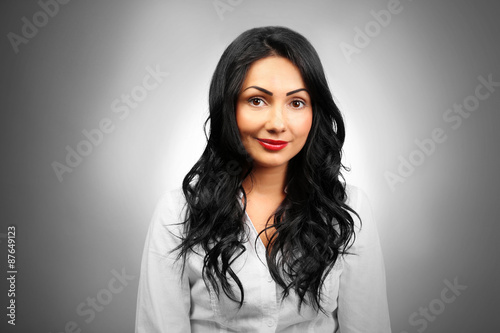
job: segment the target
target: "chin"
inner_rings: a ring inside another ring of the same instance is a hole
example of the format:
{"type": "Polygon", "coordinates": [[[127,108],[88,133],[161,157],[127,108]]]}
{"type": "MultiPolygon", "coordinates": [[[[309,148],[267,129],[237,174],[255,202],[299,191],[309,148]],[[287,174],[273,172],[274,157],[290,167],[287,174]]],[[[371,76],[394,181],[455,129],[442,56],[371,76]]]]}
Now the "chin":
{"type": "Polygon", "coordinates": [[[279,160],[275,159],[254,159],[254,164],[259,167],[264,167],[269,168],[282,166],[288,164],[288,160],[284,160],[280,159],[279,160]]]}

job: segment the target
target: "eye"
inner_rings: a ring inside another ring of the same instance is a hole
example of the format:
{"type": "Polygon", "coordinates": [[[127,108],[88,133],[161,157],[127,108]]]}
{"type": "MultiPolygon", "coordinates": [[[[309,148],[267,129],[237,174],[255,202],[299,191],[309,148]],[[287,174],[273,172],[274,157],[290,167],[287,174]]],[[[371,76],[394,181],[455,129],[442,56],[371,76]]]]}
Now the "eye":
{"type": "Polygon", "coordinates": [[[305,102],[304,102],[301,100],[294,100],[291,102],[291,106],[296,109],[300,109],[304,107],[305,107],[305,102]]]}
{"type": "Polygon", "coordinates": [[[259,107],[264,105],[264,100],[258,97],[253,97],[248,100],[251,106],[259,107]]]}

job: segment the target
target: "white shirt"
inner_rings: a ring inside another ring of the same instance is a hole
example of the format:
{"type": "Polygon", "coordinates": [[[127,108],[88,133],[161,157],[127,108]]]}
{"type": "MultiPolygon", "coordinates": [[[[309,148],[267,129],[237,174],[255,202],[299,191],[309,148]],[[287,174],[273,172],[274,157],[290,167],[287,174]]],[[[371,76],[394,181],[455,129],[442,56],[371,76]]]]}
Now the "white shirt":
{"type": "MultiPolygon", "coordinates": [[[[221,289],[219,302],[214,291],[207,289],[201,275],[203,257],[195,254],[189,255],[183,276],[180,269],[181,260],[175,263],[176,254],[169,254],[180,242],[179,236],[182,231],[182,225],[175,225],[183,220],[182,210],[185,200],[180,190],[167,193],[160,199],[150,224],[143,254],[139,284],[136,319],[136,333],[167,333],[264,332],[365,333],[391,333],[387,302],[384,265],[377,229],[367,197],[359,188],[347,185],[348,204],[362,217],[362,229],[357,217],[351,213],[355,222],[356,239],[350,250],[354,254],[339,258],[325,281],[324,290],[326,297],[321,301],[327,315],[314,311],[311,306],[303,304],[301,312],[297,311],[297,296],[293,290],[281,304],[281,287],[271,278],[265,258],[265,248],[247,214],[244,223],[250,240],[243,244],[247,250],[231,266],[243,284],[245,295],[244,306],[238,312],[238,303],[231,301],[221,289]]],[[[239,289],[234,287],[235,294],[239,296],[239,289]]]]}

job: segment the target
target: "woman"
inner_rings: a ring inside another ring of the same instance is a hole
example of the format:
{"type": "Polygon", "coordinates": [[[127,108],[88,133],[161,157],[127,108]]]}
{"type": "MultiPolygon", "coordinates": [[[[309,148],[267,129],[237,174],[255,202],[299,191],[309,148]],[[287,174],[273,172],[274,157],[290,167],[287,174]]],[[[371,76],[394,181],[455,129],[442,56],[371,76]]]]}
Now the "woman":
{"type": "Polygon", "coordinates": [[[384,265],[377,232],[366,197],[359,189],[342,184],[341,153],[345,135],[342,115],[333,100],[318,55],[310,43],[302,35],[283,27],[262,27],[246,31],[228,46],[218,64],[212,79],[209,93],[210,127],[207,146],[201,157],[183,180],[182,190],[165,195],[158,205],[147,236],[140,277],[136,324],[136,332],[348,332],[390,333],[385,286],[384,265]]]}

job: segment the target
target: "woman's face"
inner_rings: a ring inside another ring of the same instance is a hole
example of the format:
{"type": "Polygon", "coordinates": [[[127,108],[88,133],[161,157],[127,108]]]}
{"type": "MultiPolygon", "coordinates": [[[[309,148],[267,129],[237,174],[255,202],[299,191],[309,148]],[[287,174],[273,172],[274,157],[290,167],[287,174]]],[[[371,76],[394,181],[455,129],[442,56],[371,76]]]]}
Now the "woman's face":
{"type": "Polygon", "coordinates": [[[312,109],[310,96],[303,81],[299,69],[290,61],[284,57],[271,56],[256,61],[250,66],[238,97],[236,108],[236,118],[238,127],[243,145],[254,161],[256,167],[271,167],[286,166],[290,160],[302,149],[307,139],[312,123],[312,109]]]}

